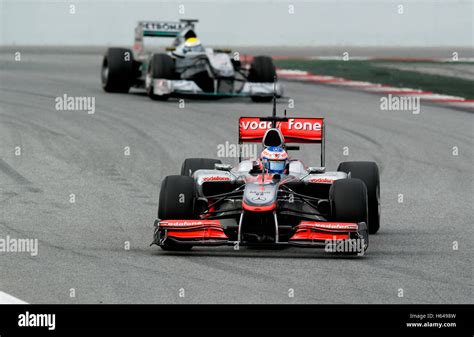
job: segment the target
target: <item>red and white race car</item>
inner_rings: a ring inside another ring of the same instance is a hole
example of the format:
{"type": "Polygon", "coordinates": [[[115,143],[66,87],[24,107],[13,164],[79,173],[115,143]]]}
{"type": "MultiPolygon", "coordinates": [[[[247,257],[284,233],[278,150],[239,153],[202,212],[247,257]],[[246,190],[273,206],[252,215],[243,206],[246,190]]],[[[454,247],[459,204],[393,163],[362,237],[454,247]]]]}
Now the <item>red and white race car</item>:
{"type": "Polygon", "coordinates": [[[180,175],[165,176],[161,186],[158,214],[158,218],[155,222],[154,243],[166,250],[187,250],[195,246],[232,245],[236,247],[254,245],[319,247],[331,252],[339,252],[361,255],[368,247],[369,235],[378,232],[380,225],[380,190],[379,169],[375,162],[357,161],[340,163],[337,171],[330,172],[325,169],[325,124],[323,118],[300,118],[276,117],[275,108],[272,117],[241,117],[239,121],[239,144],[250,142],[261,142],[263,148],[280,147],[288,151],[300,149],[288,143],[307,143],[319,144],[321,149],[321,164],[317,167],[306,167],[300,160],[290,160],[282,174],[272,174],[262,164],[260,160],[241,160],[235,168],[216,159],[192,158],[184,160],[180,175]]]}

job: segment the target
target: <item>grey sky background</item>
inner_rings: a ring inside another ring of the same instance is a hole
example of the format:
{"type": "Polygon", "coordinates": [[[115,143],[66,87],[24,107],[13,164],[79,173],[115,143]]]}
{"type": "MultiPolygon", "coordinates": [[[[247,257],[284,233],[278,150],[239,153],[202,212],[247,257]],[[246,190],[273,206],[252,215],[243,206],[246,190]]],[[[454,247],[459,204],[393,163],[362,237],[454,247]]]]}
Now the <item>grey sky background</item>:
{"type": "MultiPolygon", "coordinates": [[[[196,18],[200,20],[197,26],[197,33],[205,43],[214,45],[251,46],[350,46],[399,47],[415,46],[419,47],[450,46],[470,47],[474,45],[474,0],[430,1],[357,0],[311,1],[116,1],[107,0],[97,1],[75,0],[64,1],[22,0],[0,0],[0,44],[8,45],[131,45],[133,41],[133,30],[138,20],[176,20],[180,18],[196,18]],[[289,5],[294,5],[294,14],[289,14],[289,5]],[[70,13],[70,5],[75,5],[75,14],[70,13]],[[184,14],[179,13],[180,5],[184,5],[184,14]],[[403,14],[398,13],[399,5],[403,5],[403,14]]],[[[169,45],[169,39],[160,42],[169,45]]]]}

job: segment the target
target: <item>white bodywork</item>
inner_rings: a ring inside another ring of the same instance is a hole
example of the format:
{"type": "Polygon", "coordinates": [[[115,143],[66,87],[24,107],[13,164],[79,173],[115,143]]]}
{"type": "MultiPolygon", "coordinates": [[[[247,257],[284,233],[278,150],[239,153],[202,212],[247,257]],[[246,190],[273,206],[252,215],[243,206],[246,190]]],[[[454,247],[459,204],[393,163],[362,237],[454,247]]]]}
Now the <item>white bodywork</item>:
{"type": "MultiPolygon", "coordinates": [[[[194,172],[193,176],[196,182],[198,193],[202,195],[202,184],[206,182],[229,182],[243,180],[250,175],[250,172],[253,166],[253,161],[249,160],[244,160],[229,172],[230,171],[214,170],[198,170],[194,172]]],[[[348,175],[344,172],[332,171],[322,173],[308,174],[304,164],[300,161],[295,160],[290,162],[290,171],[288,177],[291,177],[295,179],[300,179],[304,182],[312,184],[331,184],[336,180],[343,179],[347,179],[348,175]]]]}

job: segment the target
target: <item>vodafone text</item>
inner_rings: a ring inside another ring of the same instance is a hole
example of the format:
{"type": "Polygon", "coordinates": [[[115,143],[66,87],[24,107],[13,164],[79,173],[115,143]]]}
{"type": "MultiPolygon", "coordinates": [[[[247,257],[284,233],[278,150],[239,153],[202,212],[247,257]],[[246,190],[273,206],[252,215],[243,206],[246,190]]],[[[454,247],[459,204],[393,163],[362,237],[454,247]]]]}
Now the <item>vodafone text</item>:
{"type": "MultiPolygon", "coordinates": [[[[289,118],[287,124],[288,122],[288,129],[291,130],[316,131],[320,131],[322,128],[321,122],[300,121],[289,118]]],[[[243,129],[248,130],[267,129],[271,128],[272,124],[271,122],[263,121],[249,121],[247,122],[243,121],[242,124],[243,129]]],[[[278,129],[281,125],[281,122],[277,122],[278,129]]]]}

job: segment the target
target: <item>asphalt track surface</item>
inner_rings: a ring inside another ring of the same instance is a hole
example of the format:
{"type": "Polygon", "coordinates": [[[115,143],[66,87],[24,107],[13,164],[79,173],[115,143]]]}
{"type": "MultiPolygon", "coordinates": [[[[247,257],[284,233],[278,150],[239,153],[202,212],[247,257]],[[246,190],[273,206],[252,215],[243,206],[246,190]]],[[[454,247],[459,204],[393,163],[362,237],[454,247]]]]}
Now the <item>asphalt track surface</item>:
{"type": "MultiPolygon", "coordinates": [[[[237,141],[237,118],[243,115],[260,116],[270,114],[270,105],[253,103],[247,98],[213,100],[185,100],[185,109],[180,108],[177,100],[154,102],[141,93],[107,94],[102,91],[99,81],[101,54],[22,54],[22,62],[14,62],[11,53],[3,53],[0,65],[0,237],[39,239],[38,256],[22,253],[0,253],[0,290],[30,303],[473,303],[472,257],[473,227],[473,113],[423,104],[419,116],[407,111],[381,111],[379,96],[336,87],[285,82],[286,98],[279,100],[279,111],[286,107],[288,98],[295,99],[295,108],[287,110],[294,116],[321,116],[327,119],[327,167],[334,170],[339,162],[349,160],[375,160],[381,168],[382,225],[379,233],[371,237],[369,250],[363,258],[337,257],[310,249],[261,250],[244,248],[235,252],[232,247],[198,248],[189,253],[170,253],[150,246],[161,180],[168,174],[177,174],[185,157],[216,157],[218,144],[237,141]],[[56,111],[55,98],[63,95],[96,97],[96,110],[93,116],[84,111],[56,111]],[[21,146],[21,156],[14,155],[16,146],[21,146]],[[75,203],[69,203],[71,192],[76,196],[75,203]],[[344,157],[343,148],[347,146],[350,154],[344,157]],[[453,146],[458,146],[458,156],[453,155],[453,146]],[[128,145],[131,156],[123,155],[128,145]],[[453,241],[458,242],[458,250],[453,249],[453,241]]],[[[318,165],[318,147],[306,147],[293,155],[301,158],[309,165],[318,165]]]]}

